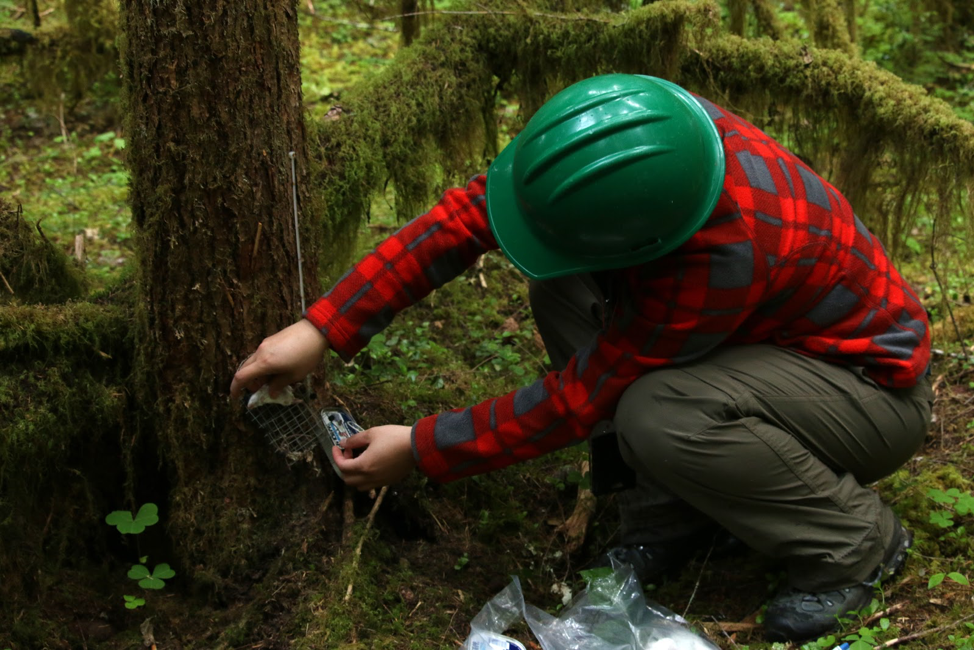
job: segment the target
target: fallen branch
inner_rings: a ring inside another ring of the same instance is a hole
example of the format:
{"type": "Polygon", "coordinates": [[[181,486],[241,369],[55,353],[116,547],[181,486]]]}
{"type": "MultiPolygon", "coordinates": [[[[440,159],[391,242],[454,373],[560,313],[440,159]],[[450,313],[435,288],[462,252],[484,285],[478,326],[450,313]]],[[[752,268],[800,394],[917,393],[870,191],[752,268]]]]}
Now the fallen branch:
{"type": "Polygon", "coordinates": [[[905,607],[906,603],[902,602],[893,605],[881,611],[875,613],[863,621],[861,625],[863,627],[869,627],[876,621],[882,618],[887,617],[891,614],[905,607]]]}
{"type": "Polygon", "coordinates": [[[907,643],[926,636],[954,628],[969,620],[974,619],[974,613],[951,623],[932,629],[923,631],[889,640],[882,644],[874,646],[873,650],[881,650],[902,644],[907,643]]]}
{"type": "Polygon", "coordinates": [[[11,286],[2,272],[1,270],[0,272],[0,279],[2,279],[3,283],[7,289],[10,293],[10,294],[15,295],[15,293],[11,286]]]}
{"type": "Polygon", "coordinates": [[[716,543],[712,542],[702,565],[692,592],[682,615],[683,618],[685,619],[688,612],[697,592],[705,570],[707,566],[710,557],[716,543]]]}
{"type": "Polygon", "coordinates": [[[360,559],[363,546],[371,528],[377,511],[388,489],[388,486],[383,486],[377,497],[367,518],[365,530],[364,530],[354,553],[351,569],[352,577],[348,585],[344,599],[346,603],[350,600],[353,590],[354,578],[360,559]]]}

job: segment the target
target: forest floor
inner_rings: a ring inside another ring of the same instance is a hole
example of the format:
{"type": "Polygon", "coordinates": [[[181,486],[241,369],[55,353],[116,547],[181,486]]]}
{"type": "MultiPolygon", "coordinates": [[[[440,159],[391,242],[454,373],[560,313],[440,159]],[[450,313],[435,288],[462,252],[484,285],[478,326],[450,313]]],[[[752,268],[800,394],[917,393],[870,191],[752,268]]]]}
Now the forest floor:
{"type": "MultiPolygon", "coordinates": [[[[124,554],[94,559],[93,567],[65,569],[42,600],[9,623],[11,628],[42,620],[50,635],[38,648],[234,648],[238,649],[403,648],[455,648],[462,645],[474,614],[517,575],[527,601],[557,616],[570,596],[586,588],[581,570],[619,539],[614,496],[599,498],[583,541],[575,549],[562,528],[578,502],[586,450],[578,447],[488,475],[441,486],[416,476],[384,492],[379,505],[371,495],[345,493],[322,456],[290,468],[321,491],[316,507],[294,507],[285,544],[242,579],[216,593],[174,580],[165,590],[147,595],[144,607],[125,609],[122,596],[131,592],[124,554]]],[[[327,399],[346,407],[363,423],[413,422],[418,416],[479,401],[527,383],[545,369],[546,357],[528,308],[525,282],[500,254],[488,254],[483,263],[404,314],[350,366],[331,359],[322,372],[328,383],[327,399]]],[[[907,465],[875,486],[917,536],[905,569],[877,591],[875,602],[838,635],[808,643],[806,647],[829,650],[844,638],[858,647],[974,648],[974,589],[974,518],[971,493],[974,471],[974,373],[969,363],[944,354],[932,369],[937,396],[935,419],[923,448],[907,465]]],[[[110,82],[78,107],[43,105],[17,94],[16,69],[0,71],[0,96],[0,190],[67,252],[72,250],[75,233],[86,235],[89,273],[99,287],[119,282],[131,254],[124,140],[116,91],[110,82]]],[[[682,573],[658,585],[644,585],[648,597],[684,616],[722,648],[767,648],[761,625],[763,608],[784,577],[781,565],[748,551],[726,555],[706,543],[682,573]]],[[[311,116],[321,115],[340,99],[345,88],[395,55],[399,38],[391,21],[377,21],[338,2],[316,2],[314,14],[301,2],[303,92],[311,116]]],[[[388,199],[380,199],[358,238],[362,253],[396,226],[388,199]]],[[[919,256],[903,267],[920,295],[931,299],[942,291],[919,256]]],[[[969,340],[972,320],[968,285],[961,274],[950,281],[958,283],[955,315],[969,340]]],[[[522,622],[508,632],[530,648],[541,647],[522,622]]],[[[941,318],[935,345],[951,350],[954,333],[941,318]]],[[[0,26],[14,26],[15,2],[0,0],[0,26]]],[[[29,650],[10,640],[0,620],[0,650],[29,650]]],[[[512,125],[514,108],[502,113],[501,132],[512,125]]]]}

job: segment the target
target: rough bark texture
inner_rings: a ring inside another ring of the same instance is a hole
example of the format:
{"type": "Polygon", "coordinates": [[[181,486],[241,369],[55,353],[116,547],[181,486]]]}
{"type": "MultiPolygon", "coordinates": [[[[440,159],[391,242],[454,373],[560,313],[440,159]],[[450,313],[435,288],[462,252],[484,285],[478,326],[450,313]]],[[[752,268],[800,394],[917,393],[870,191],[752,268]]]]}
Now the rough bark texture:
{"type": "MultiPolygon", "coordinates": [[[[137,391],[150,416],[150,431],[158,436],[172,483],[168,512],[170,532],[188,569],[195,567],[197,577],[225,575],[246,565],[267,543],[260,533],[271,531],[281,509],[283,491],[294,487],[287,477],[272,460],[265,444],[239,422],[240,405],[227,401],[228,386],[236,366],[265,336],[296,320],[300,311],[289,152],[296,151],[300,186],[306,159],[301,104],[296,2],[198,0],[126,0],[123,4],[124,35],[123,64],[128,104],[133,216],[140,258],[140,288],[137,391]]],[[[317,295],[315,235],[309,213],[301,232],[307,296],[317,295]]]]}

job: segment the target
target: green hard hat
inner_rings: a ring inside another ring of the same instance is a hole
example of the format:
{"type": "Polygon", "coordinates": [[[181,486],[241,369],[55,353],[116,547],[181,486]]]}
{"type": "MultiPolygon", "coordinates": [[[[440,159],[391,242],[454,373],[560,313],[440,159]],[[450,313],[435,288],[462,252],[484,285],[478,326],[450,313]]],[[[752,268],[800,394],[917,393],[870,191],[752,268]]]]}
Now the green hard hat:
{"type": "Polygon", "coordinates": [[[702,226],[715,207],[723,186],[725,162],[721,137],[706,110],[685,90],[666,80],[640,75],[610,74],[583,80],[559,92],[539,109],[520,134],[501,152],[488,170],[486,199],[489,222],[502,251],[527,277],[543,279],[576,273],[631,266],[658,258],[683,244],[702,226]]]}

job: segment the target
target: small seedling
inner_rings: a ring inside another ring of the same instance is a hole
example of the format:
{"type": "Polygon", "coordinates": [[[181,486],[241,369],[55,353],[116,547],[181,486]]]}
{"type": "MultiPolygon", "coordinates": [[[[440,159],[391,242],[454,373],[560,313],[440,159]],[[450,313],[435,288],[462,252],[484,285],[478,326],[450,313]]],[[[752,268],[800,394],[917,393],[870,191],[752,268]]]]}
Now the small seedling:
{"type": "Polygon", "coordinates": [[[134,565],[128,572],[128,577],[134,580],[138,580],[139,586],[145,589],[152,589],[156,590],[161,589],[165,586],[165,580],[174,577],[175,573],[166,562],[156,566],[152,572],[150,573],[147,567],[143,564],[134,565]]]}
{"type": "Polygon", "coordinates": [[[928,589],[931,589],[941,584],[945,578],[949,579],[958,584],[966,586],[970,584],[966,576],[957,572],[944,573],[942,572],[931,575],[928,581],[928,589]]]}
{"type": "Polygon", "coordinates": [[[123,597],[125,601],[125,607],[128,609],[136,609],[144,605],[145,601],[144,599],[129,595],[124,595],[123,597]]]}
{"type": "Polygon", "coordinates": [[[105,520],[107,524],[115,526],[121,534],[138,534],[144,531],[146,527],[153,525],[159,521],[157,505],[150,503],[146,503],[139,510],[133,519],[132,512],[126,511],[115,511],[106,516],[105,520]]]}
{"type": "MultiPolygon", "coordinates": [[[[115,511],[106,516],[105,520],[107,524],[115,526],[121,534],[128,534],[137,535],[143,532],[146,527],[153,525],[159,521],[157,505],[150,503],[145,503],[138,511],[134,517],[130,511],[115,511]]],[[[165,587],[165,581],[175,576],[175,571],[166,563],[157,564],[151,572],[146,565],[148,557],[143,555],[139,559],[139,564],[133,565],[127,574],[129,578],[138,581],[139,586],[145,589],[158,590],[165,587]]],[[[127,609],[133,610],[145,605],[145,599],[130,595],[124,595],[124,604],[127,609]]]]}

